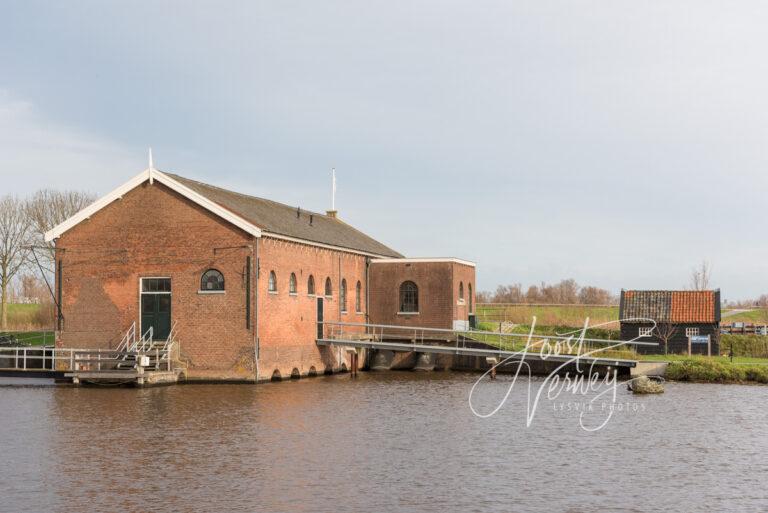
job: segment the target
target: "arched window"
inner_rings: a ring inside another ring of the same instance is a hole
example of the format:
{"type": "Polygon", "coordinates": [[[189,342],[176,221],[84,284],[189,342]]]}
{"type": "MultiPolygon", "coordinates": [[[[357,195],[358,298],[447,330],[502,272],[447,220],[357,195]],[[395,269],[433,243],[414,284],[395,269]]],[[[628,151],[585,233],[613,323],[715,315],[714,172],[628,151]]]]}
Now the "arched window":
{"type": "Polygon", "coordinates": [[[346,279],[342,279],[340,291],[340,307],[342,312],[347,312],[347,284],[346,279]]]}
{"type": "Polygon", "coordinates": [[[297,292],[297,286],[296,277],[295,273],[291,273],[289,281],[289,293],[292,294],[296,294],[297,292]]]}
{"type": "Polygon", "coordinates": [[[462,301],[464,300],[464,289],[463,282],[460,282],[459,287],[459,300],[462,301]]]}
{"type": "Polygon", "coordinates": [[[332,296],[332,286],[331,279],[328,277],[325,282],[325,296],[330,297],[332,296]]]}
{"type": "Polygon", "coordinates": [[[315,295],[315,283],[313,275],[310,275],[308,279],[307,287],[308,295],[315,295]]]}
{"type": "Polygon", "coordinates": [[[473,313],[473,300],[472,287],[471,283],[468,283],[468,295],[469,309],[469,313],[473,313]]]}
{"type": "Polygon", "coordinates": [[[208,292],[219,291],[225,291],[225,281],[222,273],[215,269],[209,269],[203,273],[201,279],[200,290],[208,292]]]}
{"type": "Polygon", "coordinates": [[[270,271],[269,277],[268,288],[269,292],[277,292],[277,282],[276,275],[274,271],[270,271]]]}
{"type": "Polygon", "coordinates": [[[418,287],[413,281],[404,281],[400,287],[400,312],[409,313],[413,313],[418,312],[418,287]]]}
{"type": "Polygon", "coordinates": [[[362,286],[360,281],[357,281],[356,288],[356,293],[355,302],[356,312],[362,312],[361,303],[361,290],[362,286]]]}

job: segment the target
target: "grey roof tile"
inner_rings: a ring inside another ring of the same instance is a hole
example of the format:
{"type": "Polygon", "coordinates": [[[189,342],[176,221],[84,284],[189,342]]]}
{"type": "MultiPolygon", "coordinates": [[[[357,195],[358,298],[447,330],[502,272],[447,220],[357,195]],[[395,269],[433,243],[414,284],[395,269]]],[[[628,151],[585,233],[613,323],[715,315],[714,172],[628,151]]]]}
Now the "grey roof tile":
{"type": "Polygon", "coordinates": [[[270,200],[247,195],[224,189],[170,173],[163,173],[212,201],[233,212],[262,229],[266,235],[272,234],[281,235],[317,243],[326,244],[387,257],[402,257],[402,255],[337,218],[333,218],[323,214],[302,210],[297,217],[297,208],[270,200]],[[311,226],[309,217],[313,217],[311,226]]]}

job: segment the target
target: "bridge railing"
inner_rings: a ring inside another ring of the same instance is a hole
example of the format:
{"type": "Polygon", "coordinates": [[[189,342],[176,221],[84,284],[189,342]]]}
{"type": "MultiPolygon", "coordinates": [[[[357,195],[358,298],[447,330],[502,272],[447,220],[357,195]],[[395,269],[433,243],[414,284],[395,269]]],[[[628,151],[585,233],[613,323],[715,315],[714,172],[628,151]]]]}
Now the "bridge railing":
{"type": "Polygon", "coordinates": [[[525,349],[527,345],[534,350],[539,350],[543,344],[548,343],[552,346],[557,345],[563,353],[578,350],[580,354],[596,348],[618,344],[628,345],[630,349],[636,346],[659,346],[656,342],[634,340],[626,341],[605,339],[579,338],[580,333],[557,335],[450,329],[348,322],[324,321],[323,326],[323,335],[326,340],[346,340],[355,341],[366,340],[374,342],[405,340],[417,345],[449,345],[459,348],[478,343],[489,345],[499,349],[517,351],[525,349]],[[580,339],[584,343],[578,345],[580,339]]]}
{"type": "Polygon", "coordinates": [[[171,370],[173,358],[174,343],[163,349],[157,348],[146,351],[128,351],[124,350],[56,348],[52,346],[34,346],[0,347],[0,371],[42,371],[46,370],[63,372],[127,370],[140,367],[140,357],[147,357],[150,365],[157,370],[171,370]]]}

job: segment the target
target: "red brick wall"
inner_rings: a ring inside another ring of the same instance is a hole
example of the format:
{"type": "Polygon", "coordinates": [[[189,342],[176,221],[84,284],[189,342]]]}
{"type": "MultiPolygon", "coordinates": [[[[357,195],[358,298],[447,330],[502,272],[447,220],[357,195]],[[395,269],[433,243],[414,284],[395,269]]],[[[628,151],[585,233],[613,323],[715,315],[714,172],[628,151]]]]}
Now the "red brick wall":
{"type": "Polygon", "coordinates": [[[455,319],[467,320],[469,294],[466,284],[471,282],[474,291],[475,267],[449,262],[387,262],[370,264],[370,318],[372,323],[378,324],[412,326],[451,329],[455,319]],[[418,285],[419,297],[419,315],[407,315],[399,314],[399,289],[401,284],[409,279],[418,285]],[[465,304],[458,304],[458,288],[460,280],[464,282],[465,292],[465,304]]]}
{"type": "Polygon", "coordinates": [[[188,365],[187,377],[191,379],[255,379],[256,323],[260,348],[259,379],[269,379],[276,369],[285,379],[296,369],[304,376],[312,370],[320,374],[327,369],[338,370],[342,364],[350,365],[349,356],[338,349],[321,349],[316,346],[316,298],[307,296],[307,278],[314,274],[316,292],[323,295],[326,277],[332,278],[332,296],[324,299],[325,321],[366,322],[366,258],[358,255],[265,237],[258,240],[223,221],[162,185],[143,184],[62,235],[57,242],[57,252],[63,264],[63,307],[64,323],[59,342],[65,347],[88,348],[114,348],[132,321],[139,323],[139,285],[141,277],[170,277],[172,281],[172,318],[177,324],[183,357],[188,365]],[[226,276],[225,294],[199,294],[200,276],[208,268],[216,268],[226,276]],[[247,256],[252,256],[251,330],[246,328],[246,294],[245,269],[247,256]],[[341,278],[347,281],[347,313],[340,312],[339,294],[341,278]],[[278,287],[277,294],[268,292],[269,271],[276,271],[278,287]],[[288,294],[290,272],[297,274],[297,295],[288,294]],[[361,282],[361,312],[356,311],[356,283],[361,282]]]}
{"type": "Polygon", "coordinates": [[[475,300],[474,296],[476,292],[475,275],[475,267],[454,263],[452,264],[453,282],[453,302],[454,306],[453,319],[466,321],[470,312],[470,303],[474,312],[475,300]],[[459,296],[460,284],[463,284],[464,294],[463,302],[459,296]]]}
{"type": "Polygon", "coordinates": [[[260,379],[269,379],[276,369],[283,378],[289,377],[295,367],[302,376],[313,370],[321,375],[327,367],[337,370],[344,361],[349,369],[349,358],[338,349],[320,348],[315,343],[317,331],[317,299],[307,295],[309,274],[314,276],[316,293],[324,298],[324,320],[329,321],[365,323],[366,257],[272,238],[265,236],[259,242],[258,324],[260,345],[260,379]],[[341,278],[347,281],[347,313],[340,312],[339,293],[341,278]],[[361,284],[361,312],[355,312],[355,290],[358,280],[361,284]],[[268,289],[270,271],[274,271],[277,279],[277,293],[271,293],[268,289]],[[289,294],[290,273],[295,273],[297,280],[297,295],[289,294]],[[332,297],[325,297],[324,292],[326,278],[330,278],[332,285],[332,297]]]}
{"type": "Polygon", "coordinates": [[[62,296],[64,322],[59,341],[66,347],[88,348],[116,346],[127,327],[134,321],[139,322],[139,281],[141,277],[170,277],[172,282],[172,320],[177,321],[182,354],[189,366],[188,377],[253,379],[255,372],[254,358],[255,344],[254,331],[246,329],[245,308],[246,287],[244,273],[247,256],[253,254],[253,238],[158,183],[151,185],[147,183],[133,190],[65,233],[57,240],[57,253],[63,264],[62,296]],[[198,294],[202,272],[213,266],[225,275],[226,290],[225,294],[198,294]]]}

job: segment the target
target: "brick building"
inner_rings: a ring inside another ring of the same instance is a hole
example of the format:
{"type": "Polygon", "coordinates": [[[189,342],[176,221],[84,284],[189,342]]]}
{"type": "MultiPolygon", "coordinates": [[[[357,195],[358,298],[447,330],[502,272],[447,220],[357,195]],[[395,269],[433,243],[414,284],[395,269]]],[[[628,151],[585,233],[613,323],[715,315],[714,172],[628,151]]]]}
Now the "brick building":
{"type": "Polygon", "coordinates": [[[409,259],[338,219],[335,212],[320,214],[231,191],[149,168],[46,234],[46,240],[55,240],[56,254],[57,344],[61,347],[90,348],[115,348],[128,327],[135,322],[140,334],[152,327],[155,339],[167,337],[172,325],[176,327],[186,379],[247,381],[339,371],[349,365],[349,356],[339,349],[317,347],[318,320],[442,327],[465,326],[474,305],[475,267],[472,263],[455,259],[409,259]]]}
{"type": "Polygon", "coordinates": [[[649,354],[679,354],[686,353],[719,355],[720,327],[720,290],[696,291],[647,290],[622,290],[620,298],[620,318],[621,339],[656,342],[659,346],[636,346],[638,352],[649,354]]]}

